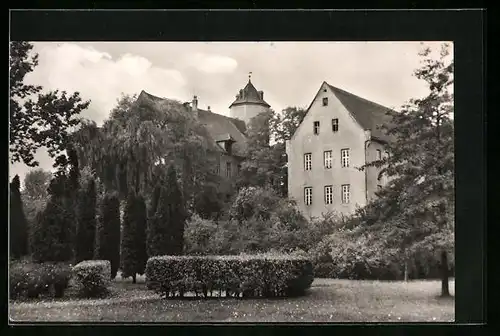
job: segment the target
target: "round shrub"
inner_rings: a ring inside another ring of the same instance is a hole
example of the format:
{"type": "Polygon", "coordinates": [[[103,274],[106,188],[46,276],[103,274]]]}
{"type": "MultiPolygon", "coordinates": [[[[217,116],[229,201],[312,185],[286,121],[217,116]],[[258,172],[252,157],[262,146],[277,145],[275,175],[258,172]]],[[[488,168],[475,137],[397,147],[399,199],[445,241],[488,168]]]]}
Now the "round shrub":
{"type": "Polygon", "coordinates": [[[93,297],[99,297],[107,294],[111,276],[111,263],[107,260],[89,260],[87,261],[83,261],[73,267],[72,271],[75,281],[75,286],[77,289],[79,296],[88,298],[93,297]]]}
{"type": "Polygon", "coordinates": [[[214,292],[225,292],[226,296],[245,297],[272,297],[301,295],[309,288],[314,278],[312,264],[308,258],[297,256],[262,254],[260,255],[219,256],[157,256],[149,259],[146,268],[146,281],[148,289],[153,289],[168,296],[182,296],[189,291],[206,297],[214,292]]]}

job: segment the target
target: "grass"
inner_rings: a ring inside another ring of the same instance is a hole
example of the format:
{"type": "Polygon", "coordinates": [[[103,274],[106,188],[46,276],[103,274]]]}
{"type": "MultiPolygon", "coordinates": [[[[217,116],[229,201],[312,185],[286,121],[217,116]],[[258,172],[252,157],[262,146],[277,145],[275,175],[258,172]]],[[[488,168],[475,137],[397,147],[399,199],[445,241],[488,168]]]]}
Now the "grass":
{"type": "MultiPolygon", "coordinates": [[[[137,284],[132,284],[130,279],[124,280],[118,277],[113,284],[113,297],[101,300],[76,300],[24,302],[10,302],[10,318],[14,321],[40,321],[63,322],[97,321],[112,322],[310,322],[454,322],[454,298],[440,298],[440,281],[381,282],[377,281],[358,281],[327,279],[316,279],[306,296],[297,298],[244,300],[227,298],[213,300],[195,300],[163,299],[145,288],[144,279],[139,277],[137,284]]],[[[454,280],[450,284],[450,292],[454,295],[454,280]]]]}

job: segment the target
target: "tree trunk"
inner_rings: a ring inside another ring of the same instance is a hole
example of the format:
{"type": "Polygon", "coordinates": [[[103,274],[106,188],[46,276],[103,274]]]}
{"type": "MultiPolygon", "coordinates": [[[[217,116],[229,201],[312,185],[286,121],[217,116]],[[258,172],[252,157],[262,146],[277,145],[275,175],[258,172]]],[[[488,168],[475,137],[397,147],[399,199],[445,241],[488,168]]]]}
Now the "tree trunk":
{"type": "Polygon", "coordinates": [[[405,260],[404,269],[404,281],[407,282],[408,280],[408,263],[409,263],[408,259],[405,260]]]}
{"type": "Polygon", "coordinates": [[[136,284],[136,275],[135,273],[132,277],[133,283],[134,284],[136,284]]]}
{"type": "Polygon", "coordinates": [[[441,278],[442,282],[441,295],[443,297],[448,297],[450,296],[449,287],[449,278],[448,259],[447,252],[442,250],[441,255],[441,278]]]}

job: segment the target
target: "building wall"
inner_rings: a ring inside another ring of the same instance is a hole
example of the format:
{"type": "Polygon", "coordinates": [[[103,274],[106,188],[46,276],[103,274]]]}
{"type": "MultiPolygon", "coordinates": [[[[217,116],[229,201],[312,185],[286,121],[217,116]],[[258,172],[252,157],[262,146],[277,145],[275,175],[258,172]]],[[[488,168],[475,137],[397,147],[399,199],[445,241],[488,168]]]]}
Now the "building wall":
{"type": "Polygon", "coordinates": [[[246,125],[248,126],[250,120],[254,117],[261,113],[270,110],[265,106],[254,104],[243,104],[239,105],[231,106],[230,113],[230,117],[237,118],[241,120],[245,121],[246,125]]]}
{"type": "Polygon", "coordinates": [[[305,215],[312,217],[333,211],[345,214],[353,213],[357,206],[363,207],[366,203],[365,172],[356,168],[363,166],[365,162],[365,141],[367,136],[361,127],[335,96],[328,86],[324,83],[312,104],[305,118],[291,140],[287,142],[288,168],[289,175],[288,180],[289,196],[297,201],[298,205],[305,215]],[[344,147],[350,149],[350,166],[346,168],[341,168],[341,151],[344,147]],[[343,184],[350,184],[350,202],[346,204],[341,204],[341,188],[343,184]],[[324,189],[326,185],[333,185],[333,204],[326,206],[324,196],[324,189]],[[332,169],[325,169],[323,161],[323,152],[327,150],[332,150],[332,169]],[[304,187],[312,187],[312,205],[305,205],[304,198],[304,187]],[[304,167],[304,153],[312,153],[312,170],[306,171],[304,167]],[[318,136],[313,133],[313,121],[320,121],[320,132],[318,136]],[[332,121],[335,117],[339,120],[339,132],[332,132],[332,121]],[[324,97],[328,98],[328,105],[323,107],[322,102],[324,97]]]}

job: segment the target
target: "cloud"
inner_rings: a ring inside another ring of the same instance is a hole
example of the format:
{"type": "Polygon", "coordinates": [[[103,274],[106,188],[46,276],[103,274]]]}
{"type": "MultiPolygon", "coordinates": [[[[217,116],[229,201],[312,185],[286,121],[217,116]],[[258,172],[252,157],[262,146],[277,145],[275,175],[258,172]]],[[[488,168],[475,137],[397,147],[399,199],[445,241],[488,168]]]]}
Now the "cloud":
{"type": "Polygon", "coordinates": [[[231,73],[236,70],[238,66],[238,62],[234,59],[229,57],[219,55],[211,54],[198,53],[194,53],[187,58],[187,63],[200,71],[210,74],[218,74],[231,73]]]}
{"type": "Polygon", "coordinates": [[[40,48],[35,50],[39,55],[40,62],[35,71],[27,76],[26,81],[42,85],[46,90],[63,89],[69,92],[78,91],[84,99],[91,99],[91,104],[88,110],[84,112],[83,116],[90,118],[100,123],[108,116],[109,112],[114,106],[121,93],[132,94],[145,90],[161,96],[184,96],[186,82],[182,74],[174,69],[168,69],[155,66],[146,58],[128,53],[122,55],[114,60],[109,53],[102,52],[89,46],[83,46],[73,43],[52,43],[45,44],[40,48]]]}

